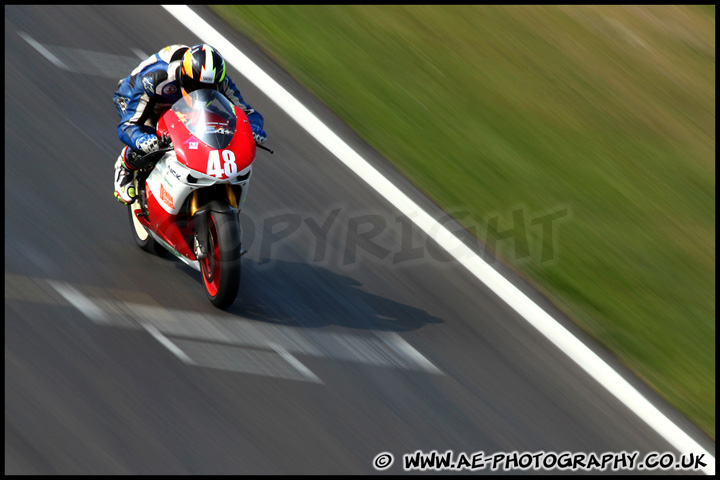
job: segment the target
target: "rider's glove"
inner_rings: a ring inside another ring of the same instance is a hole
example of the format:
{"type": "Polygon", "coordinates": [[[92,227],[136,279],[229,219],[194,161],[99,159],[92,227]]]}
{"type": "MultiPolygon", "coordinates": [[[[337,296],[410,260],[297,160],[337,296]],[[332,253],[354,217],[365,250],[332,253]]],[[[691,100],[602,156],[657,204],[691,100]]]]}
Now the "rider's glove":
{"type": "Polygon", "coordinates": [[[142,151],[145,153],[150,153],[158,150],[159,146],[157,136],[153,134],[147,134],[142,136],[136,141],[136,145],[137,149],[142,151]]]}
{"type": "Polygon", "coordinates": [[[266,133],[261,127],[254,125],[253,127],[252,125],[252,130],[254,138],[256,144],[261,144],[265,142],[267,138],[267,134],[266,133]]]}
{"type": "Polygon", "coordinates": [[[159,136],[159,144],[160,148],[164,148],[171,147],[172,145],[172,140],[169,134],[165,133],[164,132],[160,138],[159,136]]]}

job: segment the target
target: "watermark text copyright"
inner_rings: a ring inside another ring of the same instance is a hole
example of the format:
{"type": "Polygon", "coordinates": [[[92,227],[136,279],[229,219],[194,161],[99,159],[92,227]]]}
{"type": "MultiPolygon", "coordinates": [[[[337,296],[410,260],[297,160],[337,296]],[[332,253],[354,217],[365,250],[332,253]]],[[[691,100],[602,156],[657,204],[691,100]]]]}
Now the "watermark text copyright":
{"type": "MultiPolygon", "coordinates": [[[[590,471],[604,471],[639,470],[646,471],[661,470],[697,471],[707,466],[704,460],[704,454],[686,453],[681,455],[668,452],[652,452],[641,456],[639,452],[574,453],[570,452],[500,452],[487,454],[482,451],[471,453],[456,453],[450,450],[443,453],[437,451],[423,452],[419,450],[413,453],[403,455],[402,467],[404,471],[475,471],[479,470],[504,471],[552,470],[585,472],[590,471]]],[[[373,465],[376,470],[385,470],[392,466],[394,458],[390,452],[384,452],[374,456],[373,465]]]]}

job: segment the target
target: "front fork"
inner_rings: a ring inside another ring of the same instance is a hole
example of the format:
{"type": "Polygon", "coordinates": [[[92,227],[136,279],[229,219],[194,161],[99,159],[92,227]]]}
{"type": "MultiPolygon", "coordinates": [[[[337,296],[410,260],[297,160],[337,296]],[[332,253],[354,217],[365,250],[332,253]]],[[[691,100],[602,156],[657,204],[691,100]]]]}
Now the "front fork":
{"type": "MultiPolygon", "coordinates": [[[[202,260],[206,258],[209,250],[208,245],[209,242],[207,216],[211,209],[206,205],[198,208],[198,194],[199,190],[194,190],[191,195],[190,212],[192,218],[195,235],[194,242],[195,255],[198,260],[202,260]]],[[[212,211],[222,214],[227,214],[239,216],[239,212],[235,193],[230,185],[226,183],[227,203],[219,203],[213,202],[213,206],[212,211]]],[[[241,250],[240,255],[246,254],[246,250],[241,250]]],[[[239,224],[241,237],[242,239],[242,228],[239,224]]]]}

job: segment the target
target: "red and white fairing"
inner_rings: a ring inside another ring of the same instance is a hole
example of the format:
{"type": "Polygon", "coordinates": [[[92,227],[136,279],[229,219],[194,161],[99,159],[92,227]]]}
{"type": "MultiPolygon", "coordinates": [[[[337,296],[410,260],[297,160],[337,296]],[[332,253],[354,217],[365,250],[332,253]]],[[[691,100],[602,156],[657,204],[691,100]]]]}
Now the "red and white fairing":
{"type": "MultiPolygon", "coordinates": [[[[233,105],[221,94],[213,90],[198,90],[182,98],[160,117],[157,128],[158,136],[167,135],[171,137],[174,150],[167,153],[159,160],[146,180],[147,204],[148,217],[138,216],[138,221],[162,239],[190,262],[185,262],[198,269],[195,253],[187,241],[189,230],[187,215],[180,215],[188,210],[186,203],[194,190],[227,185],[231,187],[227,195],[235,201],[235,207],[240,210],[246,197],[256,152],[256,148],[250,124],[243,110],[233,105]]],[[[135,203],[135,214],[141,213],[140,206],[135,203]]]]}

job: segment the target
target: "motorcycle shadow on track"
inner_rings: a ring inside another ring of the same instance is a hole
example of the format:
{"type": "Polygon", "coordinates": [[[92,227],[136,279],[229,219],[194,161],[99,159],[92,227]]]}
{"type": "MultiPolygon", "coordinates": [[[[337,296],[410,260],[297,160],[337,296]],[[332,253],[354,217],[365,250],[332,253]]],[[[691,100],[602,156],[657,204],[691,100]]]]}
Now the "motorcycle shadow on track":
{"type": "MultiPolygon", "coordinates": [[[[357,329],[384,331],[407,331],[417,329],[427,324],[443,323],[442,319],[430,315],[423,310],[363,291],[361,283],[349,277],[331,271],[321,266],[304,263],[275,260],[261,265],[253,259],[244,257],[242,261],[242,270],[240,291],[234,303],[225,312],[245,318],[275,324],[308,328],[335,326],[357,329]]],[[[185,271],[197,281],[203,283],[197,272],[178,262],[178,267],[185,271]]]]}

